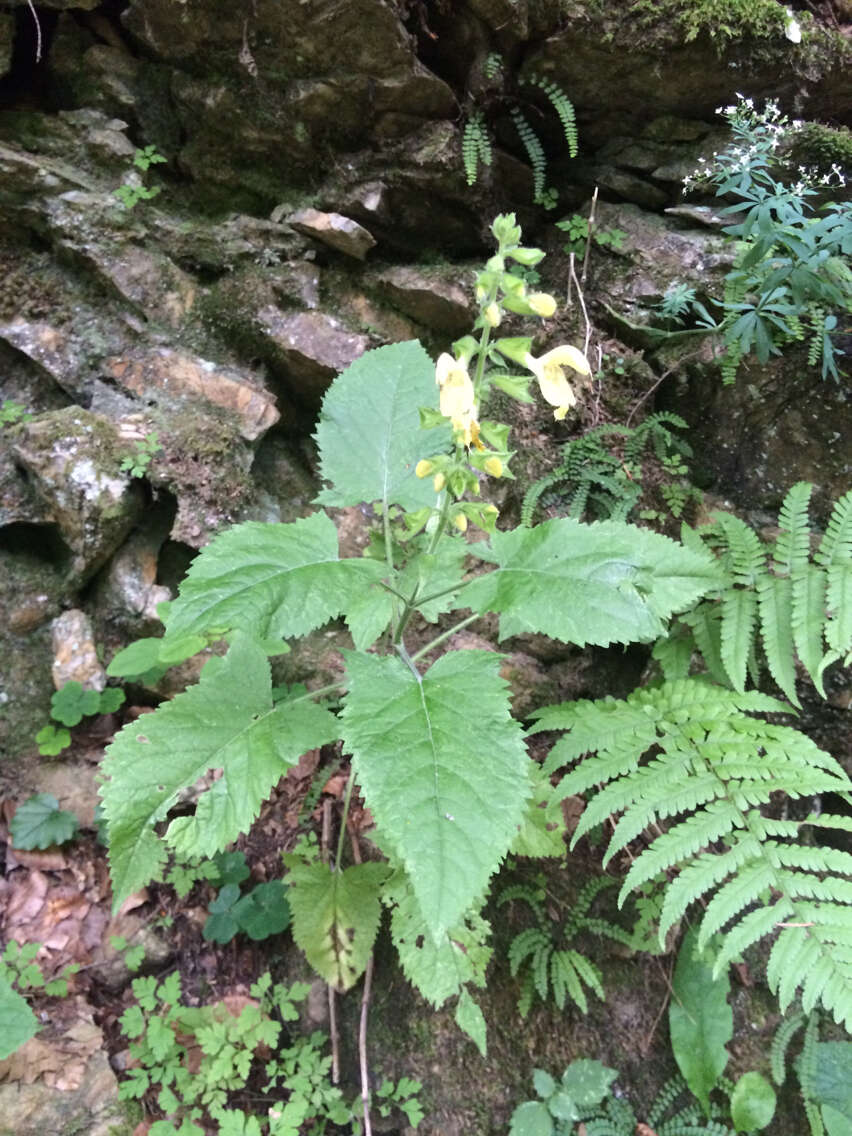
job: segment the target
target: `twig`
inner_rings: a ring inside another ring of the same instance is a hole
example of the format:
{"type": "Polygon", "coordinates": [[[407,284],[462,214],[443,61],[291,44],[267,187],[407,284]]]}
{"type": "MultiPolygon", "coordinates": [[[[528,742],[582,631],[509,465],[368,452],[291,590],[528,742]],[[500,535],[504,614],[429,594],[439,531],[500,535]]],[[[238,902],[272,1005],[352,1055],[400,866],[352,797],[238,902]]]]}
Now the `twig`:
{"type": "Polygon", "coordinates": [[[585,287],[587,277],[588,265],[595,224],[595,211],[598,195],[598,188],[596,185],[592,198],[588,221],[587,236],[581,276],[581,283],[585,287]]]}
{"type": "MultiPolygon", "coordinates": [[[[372,976],[374,964],[374,956],[371,952],[365,971],[359,1027],[358,1044],[364,1126],[364,1136],[371,1136],[371,1125],[369,1109],[370,1088],[367,1055],[367,1028],[372,976]]],[[[350,829],[350,837],[353,859],[356,864],[360,864],[362,860],[357,834],[350,829]]]]}
{"type": "Polygon", "coordinates": [[[660,376],[652,385],[638,400],[632,408],[625,422],[625,426],[629,427],[632,420],[640,407],[666,379],[670,377],[679,367],[699,357],[701,353],[699,350],[689,355],[682,357],[660,376]]]}
{"type": "Polygon", "coordinates": [[[670,998],[673,993],[671,978],[674,967],[674,959],[668,973],[668,975],[659,960],[655,960],[659,965],[666,983],[667,989],[667,993],[662,1002],[660,1009],[653,1022],[649,1032],[640,1044],[639,1048],[643,1056],[647,1056],[657,1027],[668,1005],[670,998]]]}
{"type": "Polygon", "coordinates": [[[41,27],[38,15],[32,0],[26,0],[35,25],[36,33],[36,39],[35,62],[38,63],[41,61],[42,53],[42,34],[41,27]]]}
{"type": "MultiPolygon", "coordinates": [[[[333,1085],[338,1083],[340,1074],[339,1045],[339,1033],[337,1023],[335,989],[327,983],[327,993],[329,1017],[329,1027],[332,1055],[332,1066],[331,1077],[333,1085]]],[[[321,843],[320,848],[322,862],[328,866],[330,842],[332,801],[330,797],[323,802],[322,813],[321,843]]]]}
{"type": "Polygon", "coordinates": [[[578,298],[585,324],[584,351],[584,355],[588,357],[589,344],[591,339],[592,327],[585,303],[581,282],[577,279],[573,256],[570,261],[569,274],[569,284],[572,279],[577,288],[578,298]]]}

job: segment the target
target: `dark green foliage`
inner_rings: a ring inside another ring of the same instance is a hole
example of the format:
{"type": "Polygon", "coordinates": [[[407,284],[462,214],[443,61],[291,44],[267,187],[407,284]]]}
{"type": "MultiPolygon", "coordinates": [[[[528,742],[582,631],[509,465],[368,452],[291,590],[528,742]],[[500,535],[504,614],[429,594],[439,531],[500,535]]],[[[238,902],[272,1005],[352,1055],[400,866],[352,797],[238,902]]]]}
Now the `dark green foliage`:
{"type": "Polygon", "coordinates": [[[536,506],[545,493],[553,500],[555,488],[564,484],[568,487],[567,516],[580,519],[589,511],[593,516],[614,520],[627,520],[641,502],[646,469],[642,466],[646,456],[653,455],[664,474],[671,478],[658,483],[657,488],[672,515],[679,517],[690,498],[698,492],[685,481],[687,468],[683,459],[693,453],[689,444],[674,432],[686,428],[686,422],[676,414],[659,412],[649,416],[635,428],[606,425],[595,427],[581,437],[564,444],[560,466],[532,485],[525,495],[521,515],[521,524],[532,525],[536,506]]]}
{"type": "Polygon", "coordinates": [[[467,183],[471,187],[477,180],[479,163],[490,167],[492,159],[492,143],[485,124],[482,111],[478,108],[473,111],[465,124],[462,137],[462,157],[467,183]]]}
{"type": "Polygon", "coordinates": [[[60,845],[72,839],[78,830],[78,821],[73,813],[60,809],[57,798],[51,794],[42,793],[30,797],[18,807],[10,825],[13,846],[23,850],[44,849],[54,845],[60,845]]]}
{"type": "Polygon", "coordinates": [[[588,1008],[584,984],[601,999],[605,998],[600,969],[579,951],[568,946],[583,930],[604,936],[628,946],[632,944],[632,937],[622,929],[603,919],[589,917],[588,912],[596,896],[615,882],[606,877],[590,880],[578,895],[561,927],[556,930],[545,913],[543,892],[523,885],[514,885],[503,890],[498,898],[498,906],[513,901],[525,902],[532,911],[536,925],[523,930],[515,936],[509,948],[508,956],[512,975],[522,974],[518,1010],[525,1019],[536,995],[544,1002],[550,994],[560,1010],[564,1008],[567,995],[584,1014],[588,1008]]]}
{"type": "Polygon", "coordinates": [[[798,1078],[802,1099],[812,1136],[844,1136],[852,1122],[852,1041],[819,1043],[820,1015],[815,1011],[808,1016],[798,1010],[783,1021],[776,1032],[771,1049],[771,1067],[773,1080],[780,1086],[785,1081],[788,1049],[795,1034],[804,1026],[802,1051],[793,1064],[798,1078]]]}
{"type": "Polygon", "coordinates": [[[554,82],[544,77],[533,74],[526,78],[525,82],[542,90],[550,101],[560,121],[570,157],[576,157],[578,150],[578,141],[575,111],[573,105],[563,90],[554,82]]]}
{"type": "Polygon", "coordinates": [[[534,201],[539,203],[545,190],[546,159],[543,148],[540,140],[521,111],[517,106],[513,106],[510,111],[513,122],[526,151],[532,171],[533,179],[534,201]]]}

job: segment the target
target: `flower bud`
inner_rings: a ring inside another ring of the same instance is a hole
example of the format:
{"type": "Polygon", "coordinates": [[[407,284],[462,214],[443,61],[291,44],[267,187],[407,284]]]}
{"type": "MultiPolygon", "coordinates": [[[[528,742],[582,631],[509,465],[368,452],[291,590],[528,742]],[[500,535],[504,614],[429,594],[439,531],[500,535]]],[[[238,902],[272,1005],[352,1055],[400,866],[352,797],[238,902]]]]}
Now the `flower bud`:
{"type": "Polygon", "coordinates": [[[492,327],[496,327],[501,323],[502,314],[498,305],[495,301],[487,306],[483,312],[483,317],[486,323],[492,327]]]}
{"type": "Polygon", "coordinates": [[[466,532],[468,525],[468,520],[465,514],[460,512],[453,517],[453,525],[462,533],[466,532]]]}
{"type": "Polygon", "coordinates": [[[556,310],[556,300],[552,295],[545,293],[533,293],[526,296],[528,303],[536,315],[545,318],[552,317],[556,310]]]}
{"type": "Polygon", "coordinates": [[[441,472],[438,472],[433,479],[433,486],[436,493],[440,493],[443,489],[446,483],[445,475],[441,472]]]}
{"type": "Polygon", "coordinates": [[[502,477],[503,467],[501,460],[495,456],[491,456],[485,460],[483,468],[488,474],[496,478],[502,477]]]}
{"type": "Polygon", "coordinates": [[[415,468],[415,473],[417,477],[421,479],[425,478],[433,473],[435,467],[433,462],[422,458],[417,464],[415,468]]]}

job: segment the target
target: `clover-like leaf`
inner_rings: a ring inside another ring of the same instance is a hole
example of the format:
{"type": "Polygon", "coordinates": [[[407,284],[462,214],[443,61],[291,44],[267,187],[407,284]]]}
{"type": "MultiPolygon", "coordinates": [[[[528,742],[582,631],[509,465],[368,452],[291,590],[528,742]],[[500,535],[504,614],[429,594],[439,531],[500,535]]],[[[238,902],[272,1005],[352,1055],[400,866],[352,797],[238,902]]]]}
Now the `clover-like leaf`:
{"type": "Polygon", "coordinates": [[[60,809],[57,798],[51,794],[41,793],[31,797],[18,807],[10,825],[13,846],[22,850],[44,849],[54,845],[62,844],[73,838],[78,828],[77,818],[73,813],[60,809]]]}
{"type": "Polygon", "coordinates": [[[54,719],[69,727],[77,725],[83,717],[98,713],[101,702],[101,693],[95,690],[85,690],[79,681],[69,681],[54,693],[51,699],[51,714],[54,719]]]}
{"type": "Polygon", "coordinates": [[[252,940],[259,941],[284,931],[291,923],[291,913],[287,898],[287,889],[282,880],[272,880],[258,885],[240,899],[233,907],[233,915],[242,931],[252,940]]]}
{"type": "Polygon", "coordinates": [[[69,730],[64,727],[56,727],[50,722],[37,733],[35,739],[38,745],[39,753],[45,756],[56,756],[71,744],[71,738],[69,730]]]}

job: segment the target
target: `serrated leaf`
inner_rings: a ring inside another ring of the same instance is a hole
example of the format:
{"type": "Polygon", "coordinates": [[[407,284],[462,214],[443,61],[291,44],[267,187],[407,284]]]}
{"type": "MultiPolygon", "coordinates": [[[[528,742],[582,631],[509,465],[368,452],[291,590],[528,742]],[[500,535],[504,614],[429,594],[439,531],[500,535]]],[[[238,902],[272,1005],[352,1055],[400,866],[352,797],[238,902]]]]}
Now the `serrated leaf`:
{"type": "Polygon", "coordinates": [[[389,872],[388,865],[374,862],[353,865],[338,873],[319,861],[307,863],[295,853],[283,857],[287,868],[288,901],[292,914],[292,931],[294,939],[318,974],[337,990],[344,991],[354,985],[366,967],[378,929],[381,913],[380,890],[389,872]]]}
{"type": "Polygon", "coordinates": [[[167,637],[217,630],[241,629],[260,639],[279,639],[303,635],[346,611],[368,586],[385,575],[385,566],[369,558],[338,559],[338,531],[326,514],[320,512],[288,524],[247,522],[225,531],[212,540],[193,562],[168,615],[167,637]]]}
{"type": "Polygon", "coordinates": [[[480,1006],[475,1002],[465,986],[460,995],[455,1014],[455,1021],[459,1028],[473,1040],[482,1056],[486,1056],[486,1022],[480,1006]]]}
{"type": "Polygon", "coordinates": [[[652,640],[665,632],[664,619],[695,602],[702,594],[719,585],[721,574],[716,561],[707,553],[690,550],[662,535],[624,523],[610,521],[585,524],[569,518],[557,518],[531,529],[520,528],[491,537],[499,568],[470,582],[459,594],[456,604],[481,612],[500,612],[500,639],[529,631],[546,633],[552,637],[582,646],[652,640]]]}
{"type": "Polygon", "coordinates": [[[533,768],[534,796],[527,802],[520,829],[509,850],[515,855],[538,858],[562,857],[566,850],[564,838],[565,824],[560,795],[553,789],[548,778],[540,773],[538,767],[533,768]]]}
{"type": "Polygon", "coordinates": [[[38,1026],[37,1019],[23,997],[15,990],[4,976],[0,973],[0,1021],[2,1025],[0,1032],[0,1061],[5,1059],[37,1033],[38,1026]]]}
{"type": "Polygon", "coordinates": [[[109,747],[103,768],[107,780],[101,791],[111,839],[109,851],[116,907],[131,893],[161,875],[168,844],[183,858],[213,855],[249,828],[270,790],[302,753],[339,737],[337,721],[325,708],[310,702],[272,704],[270,667],[264,652],[247,637],[237,633],[227,656],[207,662],[198,684],[121,730],[109,747]],[[224,775],[199,797],[195,815],[174,820],[162,839],[152,827],[164,818],[180,791],[191,786],[210,769],[221,769],[224,775]]]}
{"type": "Polygon", "coordinates": [[[435,379],[435,365],[417,340],[388,345],[365,353],[336,378],[324,397],[316,437],[319,448],[321,477],[332,484],[317,496],[317,503],[335,506],[357,505],[366,502],[396,503],[407,511],[434,504],[435,494],[430,479],[418,479],[413,472],[418,461],[449,449],[451,439],[448,423],[431,429],[420,429],[419,406],[438,407],[438,390],[435,379]]]}
{"type": "Polygon", "coordinates": [[[727,975],[714,981],[712,962],[697,955],[697,931],[693,929],[686,934],[679,952],[672,985],[673,996],[669,1009],[670,1034],[674,1057],[689,1088],[709,1116],[709,1097],[728,1061],[726,1046],[733,1036],[733,1015],[727,1001],[730,985],[727,975]]]}
{"type": "Polygon", "coordinates": [[[611,1085],[618,1075],[617,1071],[604,1065],[600,1061],[591,1059],[579,1059],[571,1063],[564,1072],[562,1078],[562,1086],[582,1108],[590,1108],[599,1104],[606,1096],[611,1085]]]}
{"type": "Polygon", "coordinates": [[[435,940],[457,923],[483,890],[515,836],[529,791],[529,765],[519,725],[510,717],[507,685],[499,674],[500,657],[484,651],[448,652],[421,677],[399,660],[345,651],[349,688],[342,717],[345,747],[353,756],[357,780],[373,816],[409,875],[424,918],[435,940]]]}
{"type": "Polygon", "coordinates": [[[73,838],[78,828],[78,821],[73,813],[60,809],[57,798],[51,794],[41,793],[30,797],[18,807],[10,824],[10,830],[13,846],[22,850],[45,849],[53,845],[60,845],[73,838]]]}

